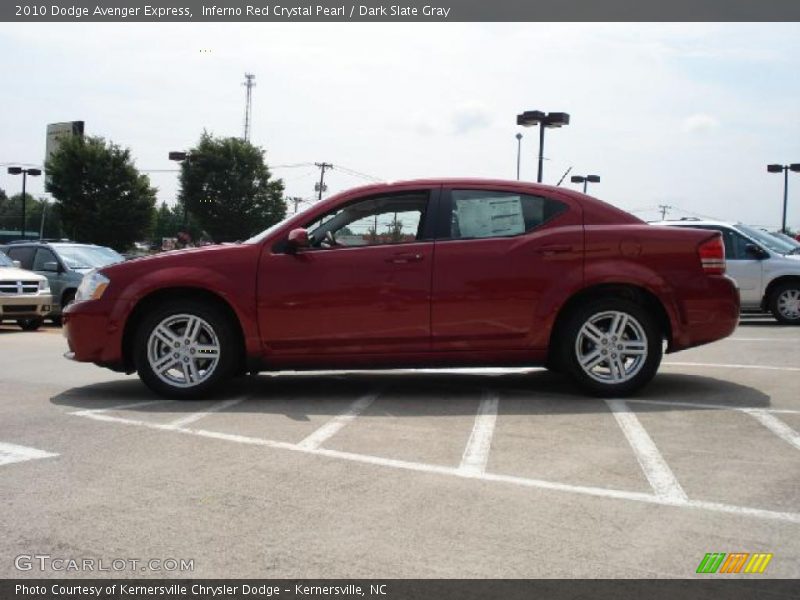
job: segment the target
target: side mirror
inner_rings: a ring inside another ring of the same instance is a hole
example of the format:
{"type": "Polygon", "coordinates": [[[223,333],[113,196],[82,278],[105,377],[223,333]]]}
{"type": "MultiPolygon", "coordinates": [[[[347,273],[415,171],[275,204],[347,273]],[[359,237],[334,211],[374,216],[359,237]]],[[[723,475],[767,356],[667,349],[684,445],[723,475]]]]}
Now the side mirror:
{"type": "Polygon", "coordinates": [[[18,260],[13,260],[12,262],[15,268],[21,268],[21,262],[18,260]]]}
{"type": "Polygon", "coordinates": [[[59,266],[57,262],[53,261],[48,261],[50,262],[45,262],[42,267],[43,272],[44,271],[53,272],[59,272],[59,266]]]}
{"type": "Polygon", "coordinates": [[[307,230],[302,228],[297,228],[290,231],[287,242],[287,248],[289,252],[294,252],[302,248],[307,248],[310,244],[309,236],[307,230]]]}
{"type": "Polygon", "coordinates": [[[760,260],[767,258],[769,255],[765,250],[756,244],[748,243],[745,247],[747,254],[755,259],[760,260]]]}

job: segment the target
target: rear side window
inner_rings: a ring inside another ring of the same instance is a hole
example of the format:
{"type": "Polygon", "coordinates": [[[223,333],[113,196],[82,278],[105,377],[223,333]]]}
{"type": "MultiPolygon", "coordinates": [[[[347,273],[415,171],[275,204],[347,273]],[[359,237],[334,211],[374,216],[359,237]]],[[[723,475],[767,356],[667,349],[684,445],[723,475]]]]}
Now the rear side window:
{"type": "Polygon", "coordinates": [[[20,248],[9,247],[7,254],[12,260],[16,260],[20,262],[22,268],[30,270],[32,266],[34,255],[36,248],[34,247],[18,247],[20,248]]]}
{"type": "Polygon", "coordinates": [[[516,236],[531,231],[566,210],[566,205],[544,197],[487,190],[453,190],[451,194],[452,202],[450,237],[454,239],[473,239],[516,236]]]}

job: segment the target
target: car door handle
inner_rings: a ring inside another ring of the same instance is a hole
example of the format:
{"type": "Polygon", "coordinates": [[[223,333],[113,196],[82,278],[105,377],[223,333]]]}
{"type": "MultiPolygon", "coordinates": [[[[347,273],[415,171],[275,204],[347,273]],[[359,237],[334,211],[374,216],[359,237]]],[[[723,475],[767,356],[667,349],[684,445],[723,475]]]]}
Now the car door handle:
{"type": "Polygon", "coordinates": [[[403,264],[422,261],[424,257],[421,253],[398,253],[386,259],[386,261],[395,264],[403,264]]]}
{"type": "Polygon", "coordinates": [[[553,244],[543,246],[537,250],[537,252],[546,256],[565,253],[572,252],[574,248],[572,245],[564,244],[553,244]]]}

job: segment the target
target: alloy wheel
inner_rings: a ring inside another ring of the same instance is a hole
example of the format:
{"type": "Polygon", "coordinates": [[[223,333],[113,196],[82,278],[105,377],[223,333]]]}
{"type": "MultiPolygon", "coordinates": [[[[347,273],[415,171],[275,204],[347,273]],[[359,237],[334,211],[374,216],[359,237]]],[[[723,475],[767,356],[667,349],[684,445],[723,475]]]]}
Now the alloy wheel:
{"type": "Polygon", "coordinates": [[[186,388],[197,386],[209,379],[219,364],[221,344],[212,326],[205,320],[195,315],[187,314],[176,314],[163,319],[150,333],[147,343],[147,360],[154,374],[162,381],[171,386],[186,388]]]}
{"type": "Polygon", "coordinates": [[[619,384],[629,381],[639,373],[646,362],[648,351],[647,338],[643,327],[631,314],[619,311],[605,311],[590,316],[580,328],[575,344],[575,351],[578,363],[583,371],[594,380],[603,383],[619,384]]]}
{"type": "Polygon", "coordinates": [[[796,289],[786,289],[779,294],[777,301],[777,310],[786,320],[796,320],[800,319],[800,290],[796,289]]]}

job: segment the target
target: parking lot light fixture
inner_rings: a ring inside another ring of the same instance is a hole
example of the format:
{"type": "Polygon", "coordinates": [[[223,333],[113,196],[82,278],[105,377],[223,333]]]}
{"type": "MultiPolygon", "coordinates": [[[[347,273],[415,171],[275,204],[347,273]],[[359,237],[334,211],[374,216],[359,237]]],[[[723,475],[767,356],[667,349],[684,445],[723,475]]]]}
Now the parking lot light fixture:
{"type": "Polygon", "coordinates": [[[584,176],[576,175],[571,177],[571,182],[576,183],[583,183],[583,193],[586,194],[587,192],[587,187],[588,183],[600,183],[600,176],[596,175],[590,175],[584,176]]]}
{"type": "Polygon", "coordinates": [[[23,178],[22,183],[22,214],[21,239],[26,239],[26,232],[25,228],[26,218],[26,180],[28,175],[33,176],[40,176],[42,173],[41,169],[33,168],[24,169],[20,167],[8,167],[8,173],[12,175],[17,175],[21,174],[23,178]]]}
{"type": "Polygon", "coordinates": [[[558,128],[568,125],[570,121],[569,114],[562,112],[556,112],[546,113],[536,110],[531,111],[526,111],[517,115],[517,125],[525,127],[529,127],[539,125],[540,129],[539,134],[539,148],[538,163],[537,182],[542,183],[543,174],[544,132],[546,128],[558,128]]]}
{"type": "Polygon", "coordinates": [[[782,218],[781,232],[785,234],[787,233],[786,223],[787,217],[788,193],[788,171],[800,172],[800,163],[793,163],[788,165],[774,164],[767,165],[767,171],[770,173],[784,173],[783,211],[782,218]]]}

